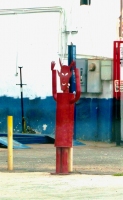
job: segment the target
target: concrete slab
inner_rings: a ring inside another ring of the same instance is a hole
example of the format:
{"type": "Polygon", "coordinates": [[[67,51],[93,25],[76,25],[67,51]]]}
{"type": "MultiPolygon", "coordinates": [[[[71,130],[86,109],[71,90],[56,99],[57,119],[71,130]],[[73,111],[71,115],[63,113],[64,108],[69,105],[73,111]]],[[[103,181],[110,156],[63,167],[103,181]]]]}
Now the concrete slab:
{"type": "Polygon", "coordinates": [[[14,151],[14,171],[7,171],[7,149],[0,148],[0,199],[2,200],[7,199],[11,200],[15,199],[24,200],[36,199],[57,200],[79,200],[83,199],[86,200],[90,199],[95,200],[121,200],[123,196],[123,146],[119,146],[117,147],[115,143],[89,142],[83,141],[87,145],[81,146],[77,146],[73,147],[73,172],[68,175],[51,175],[51,173],[55,171],[55,162],[56,150],[53,144],[40,144],[30,145],[32,149],[23,149],[23,151],[16,149],[14,151]]]}

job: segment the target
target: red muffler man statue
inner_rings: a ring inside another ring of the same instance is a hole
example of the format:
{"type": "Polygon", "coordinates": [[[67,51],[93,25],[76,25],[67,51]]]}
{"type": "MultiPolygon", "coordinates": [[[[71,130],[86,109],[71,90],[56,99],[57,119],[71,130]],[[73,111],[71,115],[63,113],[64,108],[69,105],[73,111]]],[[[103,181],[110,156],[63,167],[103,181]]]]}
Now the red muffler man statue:
{"type": "Polygon", "coordinates": [[[55,62],[51,62],[52,78],[52,89],[53,97],[57,104],[56,105],[56,128],[55,137],[56,157],[56,174],[68,174],[69,172],[69,151],[72,146],[74,127],[74,103],[78,101],[80,97],[80,77],[79,70],[75,68],[75,64],[74,60],[70,65],[71,66],[62,65],[60,59],[59,60],[61,70],[59,71],[54,70],[55,64],[55,62]],[[76,92],[74,93],[70,93],[69,91],[70,83],[69,85],[70,78],[72,74],[72,67],[74,67],[76,86],[76,92]],[[61,93],[57,93],[57,71],[60,78],[60,83],[62,92],[61,93]]]}

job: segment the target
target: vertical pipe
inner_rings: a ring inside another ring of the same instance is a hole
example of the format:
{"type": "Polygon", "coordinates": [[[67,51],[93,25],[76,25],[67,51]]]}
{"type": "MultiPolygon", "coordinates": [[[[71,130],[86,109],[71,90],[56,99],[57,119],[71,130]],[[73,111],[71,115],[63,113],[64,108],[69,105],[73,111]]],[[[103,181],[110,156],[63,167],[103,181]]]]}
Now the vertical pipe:
{"type": "Polygon", "coordinates": [[[117,80],[119,80],[119,92],[115,93],[117,94],[116,99],[116,145],[119,146],[120,146],[121,138],[121,121],[120,106],[120,44],[118,41],[118,46],[117,51],[118,49],[117,56],[117,80]]]}
{"type": "Polygon", "coordinates": [[[7,120],[8,134],[8,170],[13,170],[13,117],[12,116],[8,116],[7,120]]]}
{"type": "MultiPolygon", "coordinates": [[[[26,84],[22,84],[22,73],[21,68],[23,67],[19,67],[20,69],[20,82],[19,86],[20,84],[21,98],[21,107],[22,121],[22,132],[25,133],[26,131],[26,122],[24,116],[24,111],[23,98],[23,85],[27,85],[26,84]]],[[[18,85],[18,84],[17,83],[17,85],[18,85]]]]}
{"type": "MultiPolygon", "coordinates": [[[[74,45],[68,45],[68,65],[70,65],[72,61],[75,61],[76,63],[76,46],[74,45]]],[[[72,68],[72,75],[70,81],[70,92],[72,93],[76,91],[76,86],[75,71],[75,67],[76,67],[75,65],[73,70],[72,68]]]]}
{"type": "Polygon", "coordinates": [[[119,87],[119,91],[115,91],[115,85],[113,89],[114,89],[114,116],[114,129],[116,144],[118,146],[120,146],[121,138],[121,124],[120,107],[120,43],[119,41],[115,41],[114,43],[114,47],[113,64],[113,69],[114,67],[113,71],[114,75],[113,73],[114,84],[116,80],[117,80],[119,84],[118,83],[119,87]]]}
{"type": "Polygon", "coordinates": [[[20,82],[21,96],[21,106],[22,110],[21,108],[22,112],[22,120],[24,118],[24,114],[23,101],[23,90],[22,81],[22,77],[21,68],[23,67],[19,67],[20,69],[20,82]]]}
{"type": "MultiPolygon", "coordinates": [[[[72,44],[70,45],[68,45],[68,64],[69,66],[71,62],[74,61],[76,62],[76,46],[72,44]]],[[[70,91],[71,93],[76,92],[76,81],[75,76],[75,72],[74,70],[76,69],[72,69],[72,75],[70,81],[70,91]]],[[[73,146],[72,149],[69,149],[68,157],[69,167],[68,165],[69,171],[70,172],[72,172],[73,168],[73,146]]],[[[74,130],[73,139],[76,139],[76,105],[74,105],[74,130]]],[[[74,67],[76,67],[75,65],[74,67]]]]}
{"type": "MultiPolygon", "coordinates": [[[[118,64],[117,69],[118,69],[117,72],[118,80],[120,80],[120,56],[121,46],[121,42],[118,42],[118,48],[117,61],[117,66],[118,64]]],[[[119,95],[120,97],[120,92],[119,95]]]]}
{"type": "Polygon", "coordinates": [[[113,50],[113,97],[116,98],[115,86],[116,74],[117,73],[116,70],[116,41],[114,41],[113,50]]]}
{"type": "Polygon", "coordinates": [[[73,172],[73,148],[74,147],[68,149],[68,170],[69,172],[73,172]]]}

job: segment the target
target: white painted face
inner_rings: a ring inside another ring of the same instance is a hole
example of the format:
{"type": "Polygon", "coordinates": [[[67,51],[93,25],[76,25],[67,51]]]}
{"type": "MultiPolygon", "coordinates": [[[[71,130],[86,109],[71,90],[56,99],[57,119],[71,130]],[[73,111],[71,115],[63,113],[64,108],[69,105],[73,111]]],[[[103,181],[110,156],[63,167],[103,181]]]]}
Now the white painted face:
{"type": "Polygon", "coordinates": [[[58,74],[60,78],[61,90],[65,92],[67,89],[68,91],[69,86],[70,86],[69,82],[70,76],[71,78],[72,72],[70,71],[70,67],[63,65],[65,66],[61,66],[61,71],[59,72],[58,70],[58,74]]]}

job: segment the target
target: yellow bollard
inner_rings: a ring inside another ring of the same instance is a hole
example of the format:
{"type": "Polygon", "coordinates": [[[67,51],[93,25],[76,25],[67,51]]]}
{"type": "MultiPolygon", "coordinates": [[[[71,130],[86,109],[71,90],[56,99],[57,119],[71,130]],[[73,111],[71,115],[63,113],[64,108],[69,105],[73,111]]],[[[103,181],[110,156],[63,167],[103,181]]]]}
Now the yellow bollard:
{"type": "Polygon", "coordinates": [[[8,170],[13,170],[13,117],[12,116],[8,116],[7,122],[8,132],[8,170]]]}

